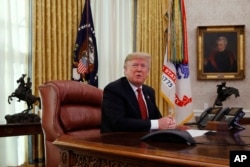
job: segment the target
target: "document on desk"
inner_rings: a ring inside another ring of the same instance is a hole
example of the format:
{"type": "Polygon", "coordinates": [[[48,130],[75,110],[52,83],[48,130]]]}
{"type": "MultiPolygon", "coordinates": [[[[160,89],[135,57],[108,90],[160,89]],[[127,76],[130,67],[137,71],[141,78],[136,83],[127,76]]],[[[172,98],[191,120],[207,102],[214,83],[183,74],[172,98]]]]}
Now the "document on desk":
{"type": "Polygon", "coordinates": [[[192,129],[188,129],[187,132],[189,132],[192,137],[195,137],[202,136],[206,133],[210,131],[211,130],[198,130],[192,129]]]}

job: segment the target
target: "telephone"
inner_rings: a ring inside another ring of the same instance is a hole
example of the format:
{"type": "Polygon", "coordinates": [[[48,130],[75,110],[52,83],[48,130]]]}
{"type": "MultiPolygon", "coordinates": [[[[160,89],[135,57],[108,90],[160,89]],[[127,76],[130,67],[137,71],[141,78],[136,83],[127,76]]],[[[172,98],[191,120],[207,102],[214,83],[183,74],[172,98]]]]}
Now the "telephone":
{"type": "Polygon", "coordinates": [[[210,107],[206,109],[201,115],[198,119],[197,124],[202,127],[206,127],[208,121],[212,121],[221,119],[222,116],[224,112],[228,110],[230,108],[216,107],[210,107]]]}
{"type": "Polygon", "coordinates": [[[187,123],[184,125],[197,125],[200,127],[206,127],[208,121],[219,121],[226,122],[228,123],[228,127],[238,128],[242,129],[244,127],[241,127],[238,123],[239,120],[244,117],[245,113],[244,111],[243,113],[243,108],[241,107],[231,107],[233,108],[225,107],[226,108],[220,107],[209,107],[204,111],[202,113],[196,123],[187,123]]]}
{"type": "Polygon", "coordinates": [[[233,107],[231,108],[223,113],[224,114],[220,114],[223,115],[219,117],[218,120],[218,121],[227,122],[228,124],[229,129],[231,127],[240,129],[244,129],[240,124],[239,126],[238,121],[242,118],[244,117],[245,113],[243,110],[243,108],[239,107],[233,107]]]}
{"type": "Polygon", "coordinates": [[[162,130],[151,132],[145,135],[140,140],[147,141],[163,142],[182,143],[186,143],[188,145],[195,145],[196,143],[196,142],[193,138],[189,132],[183,130],[175,129],[165,129],[167,130],[162,130]]]}

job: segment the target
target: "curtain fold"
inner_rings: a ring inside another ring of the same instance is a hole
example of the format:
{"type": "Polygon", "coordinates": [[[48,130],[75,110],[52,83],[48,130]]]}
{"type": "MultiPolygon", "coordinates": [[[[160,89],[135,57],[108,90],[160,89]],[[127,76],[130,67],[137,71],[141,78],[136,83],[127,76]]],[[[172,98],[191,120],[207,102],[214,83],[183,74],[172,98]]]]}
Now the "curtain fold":
{"type": "Polygon", "coordinates": [[[73,48],[76,37],[77,28],[79,24],[82,11],[85,0],[76,0],[72,1],[64,0],[59,1],[45,0],[41,0],[39,1],[32,1],[33,5],[33,35],[32,39],[33,43],[32,54],[32,72],[33,90],[38,97],[38,86],[47,81],[52,80],[71,80],[71,72],[73,53],[73,48]]]}
{"type": "Polygon", "coordinates": [[[162,69],[165,51],[166,41],[166,37],[165,32],[167,25],[167,21],[165,17],[166,10],[168,9],[168,0],[137,0],[137,13],[136,18],[137,22],[136,35],[136,50],[150,53],[152,57],[151,69],[150,74],[146,82],[146,83],[154,88],[156,93],[156,98],[157,104],[159,108],[163,115],[168,115],[168,109],[167,104],[160,95],[161,88],[160,83],[161,85],[161,79],[162,69]]]}
{"type": "MultiPolygon", "coordinates": [[[[33,14],[32,23],[32,88],[34,95],[39,96],[38,90],[38,86],[42,84],[47,81],[54,80],[71,80],[71,67],[73,56],[73,48],[76,37],[77,32],[77,28],[79,24],[82,11],[84,3],[84,0],[76,0],[72,1],[64,0],[57,1],[51,0],[41,0],[37,1],[32,1],[32,16],[33,14]]],[[[29,153],[31,157],[35,160],[35,163],[43,161],[44,155],[44,145],[43,136],[33,136],[29,138],[29,153]]]]}

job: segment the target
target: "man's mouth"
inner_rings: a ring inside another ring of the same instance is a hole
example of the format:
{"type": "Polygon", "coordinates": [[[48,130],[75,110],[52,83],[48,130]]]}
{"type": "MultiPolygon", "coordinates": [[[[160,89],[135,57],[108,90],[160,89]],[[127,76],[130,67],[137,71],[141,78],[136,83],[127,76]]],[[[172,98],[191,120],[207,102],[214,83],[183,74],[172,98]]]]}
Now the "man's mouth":
{"type": "Polygon", "coordinates": [[[139,74],[136,74],[137,77],[141,77],[143,75],[139,74]]]}

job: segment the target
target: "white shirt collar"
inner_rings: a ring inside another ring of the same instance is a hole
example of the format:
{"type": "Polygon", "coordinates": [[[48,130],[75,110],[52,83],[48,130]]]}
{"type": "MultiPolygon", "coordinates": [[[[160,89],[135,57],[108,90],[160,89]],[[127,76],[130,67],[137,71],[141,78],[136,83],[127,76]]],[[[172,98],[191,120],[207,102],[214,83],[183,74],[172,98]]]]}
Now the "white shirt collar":
{"type": "MultiPolygon", "coordinates": [[[[131,82],[128,81],[134,92],[137,92],[138,87],[134,86],[131,82]]],[[[142,85],[138,88],[141,88],[142,90],[142,85]]]]}

